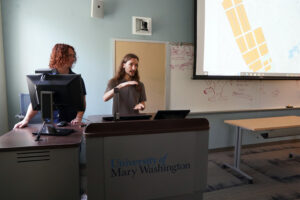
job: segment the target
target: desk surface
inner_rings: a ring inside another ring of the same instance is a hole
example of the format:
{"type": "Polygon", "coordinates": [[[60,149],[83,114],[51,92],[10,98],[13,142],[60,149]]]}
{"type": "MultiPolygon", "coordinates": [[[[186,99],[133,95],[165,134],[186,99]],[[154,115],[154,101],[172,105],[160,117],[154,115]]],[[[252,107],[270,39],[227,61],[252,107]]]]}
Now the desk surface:
{"type": "Polygon", "coordinates": [[[91,123],[86,127],[85,132],[85,137],[107,137],[116,136],[135,135],[154,134],[159,133],[182,132],[190,131],[207,130],[209,129],[209,123],[207,119],[201,118],[177,119],[148,120],[111,121],[102,121],[102,116],[89,116],[89,120],[96,123],[91,123]]]}
{"type": "Polygon", "coordinates": [[[282,117],[277,117],[257,118],[249,119],[229,120],[225,120],[224,123],[240,127],[248,130],[255,131],[273,130],[276,129],[291,128],[300,127],[300,116],[280,116],[282,117]]]}
{"type": "Polygon", "coordinates": [[[40,129],[41,125],[31,125],[25,128],[19,129],[14,129],[4,135],[0,136],[0,151],[9,151],[20,150],[29,149],[27,150],[33,149],[58,148],[65,148],[77,146],[81,143],[82,137],[82,129],[78,127],[66,127],[69,128],[74,128],[75,132],[67,136],[47,136],[41,135],[41,141],[35,141],[36,137],[31,132],[36,132],[40,129]]]}

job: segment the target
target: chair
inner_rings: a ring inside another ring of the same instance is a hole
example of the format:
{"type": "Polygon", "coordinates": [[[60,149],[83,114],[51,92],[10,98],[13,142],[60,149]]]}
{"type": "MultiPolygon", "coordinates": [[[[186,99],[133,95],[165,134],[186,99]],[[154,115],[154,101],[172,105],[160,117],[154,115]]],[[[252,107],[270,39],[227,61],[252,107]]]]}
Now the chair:
{"type": "MultiPolygon", "coordinates": [[[[31,102],[29,94],[25,93],[21,93],[19,96],[20,96],[20,114],[19,114],[15,116],[15,117],[20,120],[19,121],[23,120],[26,114],[28,107],[31,102]]],[[[39,111],[30,121],[29,123],[31,124],[35,124],[42,123],[41,113],[39,111]]]]}

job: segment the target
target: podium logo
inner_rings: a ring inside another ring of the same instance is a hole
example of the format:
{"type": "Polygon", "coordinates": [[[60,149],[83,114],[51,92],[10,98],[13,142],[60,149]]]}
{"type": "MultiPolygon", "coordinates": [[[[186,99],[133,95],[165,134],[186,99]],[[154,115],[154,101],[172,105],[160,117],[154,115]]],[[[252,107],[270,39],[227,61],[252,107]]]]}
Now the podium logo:
{"type": "Polygon", "coordinates": [[[187,170],[191,169],[191,165],[190,162],[182,161],[174,161],[170,162],[168,159],[168,155],[164,153],[164,155],[158,158],[149,157],[149,158],[140,159],[136,160],[124,159],[113,159],[110,161],[111,165],[111,176],[112,178],[117,177],[130,177],[134,178],[136,176],[148,175],[164,173],[175,174],[183,170],[187,170]]]}

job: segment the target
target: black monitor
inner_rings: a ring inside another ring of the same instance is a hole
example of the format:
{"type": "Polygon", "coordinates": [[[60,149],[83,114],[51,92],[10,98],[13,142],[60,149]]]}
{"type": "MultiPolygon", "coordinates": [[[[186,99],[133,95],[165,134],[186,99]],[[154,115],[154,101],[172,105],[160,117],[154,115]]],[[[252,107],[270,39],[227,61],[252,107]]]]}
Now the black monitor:
{"type": "Polygon", "coordinates": [[[156,116],[155,114],[154,120],[161,119],[183,119],[187,116],[190,111],[191,110],[159,110],[158,112],[157,110],[156,116]]]}
{"type": "MultiPolygon", "coordinates": [[[[84,103],[84,97],[82,89],[82,84],[81,75],[77,74],[58,75],[46,74],[39,75],[27,75],[27,80],[29,91],[32,107],[35,110],[41,110],[44,122],[52,124],[53,122],[53,110],[61,106],[71,106],[79,111],[83,111],[85,106],[84,103]]],[[[53,130],[48,130],[42,131],[38,134],[57,135],[66,135],[73,131],[63,131],[67,129],[55,129],[53,130]]]]}
{"type": "Polygon", "coordinates": [[[81,75],[77,74],[57,75],[51,75],[27,75],[27,80],[30,97],[33,109],[36,110],[41,110],[41,91],[49,91],[53,92],[53,104],[54,108],[61,106],[71,105],[75,107],[79,110],[84,110],[84,104],[83,93],[81,84],[81,75]]]}

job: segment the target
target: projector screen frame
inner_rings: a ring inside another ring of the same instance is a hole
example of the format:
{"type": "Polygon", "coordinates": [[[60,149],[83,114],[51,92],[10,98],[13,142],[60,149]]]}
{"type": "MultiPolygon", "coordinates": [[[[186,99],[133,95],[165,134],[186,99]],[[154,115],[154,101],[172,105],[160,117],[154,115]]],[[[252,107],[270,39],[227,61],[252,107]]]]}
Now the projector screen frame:
{"type": "Polygon", "coordinates": [[[222,80],[300,80],[300,76],[239,76],[217,75],[201,75],[197,74],[197,62],[201,62],[203,66],[204,56],[204,52],[202,52],[198,55],[197,56],[199,49],[203,51],[204,51],[204,47],[205,27],[205,0],[194,0],[194,39],[195,43],[194,48],[194,59],[193,74],[192,79],[199,80],[203,79],[222,80]],[[198,4],[201,4],[201,10],[198,10],[198,4]],[[199,27],[198,24],[198,14],[201,19],[199,22],[199,27]],[[198,45],[202,47],[203,48],[198,48],[198,45]],[[199,33],[199,38],[198,36],[199,33]]]}

